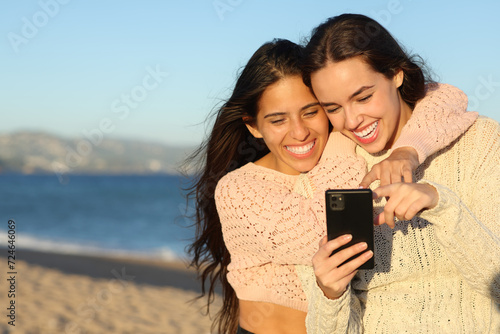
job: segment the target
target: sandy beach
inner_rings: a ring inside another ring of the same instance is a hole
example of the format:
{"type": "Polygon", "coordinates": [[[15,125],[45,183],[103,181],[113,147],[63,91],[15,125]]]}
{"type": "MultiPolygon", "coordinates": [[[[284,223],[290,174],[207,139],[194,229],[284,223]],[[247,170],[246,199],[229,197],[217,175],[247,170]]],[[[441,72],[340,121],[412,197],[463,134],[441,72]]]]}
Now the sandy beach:
{"type": "MultiPolygon", "coordinates": [[[[6,250],[0,284],[1,333],[45,333],[49,334],[68,333],[187,333],[210,333],[211,320],[204,312],[204,300],[195,300],[199,293],[199,284],[196,280],[194,271],[187,269],[184,263],[103,258],[28,251],[17,251],[14,275],[7,273],[11,271],[7,266],[7,252],[6,250]]],[[[217,300],[211,312],[215,314],[221,300],[217,300]]]]}

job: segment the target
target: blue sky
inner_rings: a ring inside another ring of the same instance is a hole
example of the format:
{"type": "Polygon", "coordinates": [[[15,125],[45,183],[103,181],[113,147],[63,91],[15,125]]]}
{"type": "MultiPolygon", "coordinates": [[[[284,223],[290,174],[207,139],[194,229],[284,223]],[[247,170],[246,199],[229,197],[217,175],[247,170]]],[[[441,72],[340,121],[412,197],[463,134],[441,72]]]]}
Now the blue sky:
{"type": "Polygon", "coordinates": [[[27,0],[23,1],[3,0],[0,15],[0,113],[0,133],[27,130],[45,131],[68,137],[90,136],[98,131],[108,137],[144,139],[170,144],[198,144],[205,135],[205,117],[221,100],[228,96],[239,69],[262,43],[278,37],[298,42],[308,36],[311,29],[329,17],[348,12],[366,14],[380,21],[407,49],[422,56],[434,72],[437,80],[455,85],[468,94],[470,108],[500,121],[500,22],[498,18],[500,3],[496,1],[419,1],[413,0],[337,1],[274,1],[252,0],[163,1],[27,0]]]}

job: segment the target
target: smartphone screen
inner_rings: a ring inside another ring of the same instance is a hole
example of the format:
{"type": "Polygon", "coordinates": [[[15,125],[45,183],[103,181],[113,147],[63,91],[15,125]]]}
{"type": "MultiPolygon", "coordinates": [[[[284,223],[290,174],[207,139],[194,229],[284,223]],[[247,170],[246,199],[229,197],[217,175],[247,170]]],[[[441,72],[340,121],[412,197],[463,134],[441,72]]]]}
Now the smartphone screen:
{"type": "MultiPolygon", "coordinates": [[[[371,189],[333,189],[325,191],[326,201],[326,213],[328,241],[345,234],[351,234],[354,238],[347,244],[334,251],[332,254],[350,246],[363,241],[367,243],[368,248],[364,251],[347,260],[346,263],[368,250],[374,251],[373,207],[372,193],[371,189]]],[[[374,269],[374,256],[361,266],[357,269],[374,269]]]]}

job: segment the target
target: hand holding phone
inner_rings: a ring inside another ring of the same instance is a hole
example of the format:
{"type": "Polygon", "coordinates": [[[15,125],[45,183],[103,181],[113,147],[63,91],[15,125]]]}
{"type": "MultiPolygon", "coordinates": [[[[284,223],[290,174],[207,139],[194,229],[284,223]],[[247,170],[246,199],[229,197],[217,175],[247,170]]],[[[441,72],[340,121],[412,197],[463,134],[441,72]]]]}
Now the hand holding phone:
{"type": "Polygon", "coordinates": [[[319,249],[313,257],[312,262],[317,284],[323,292],[325,296],[332,300],[341,297],[346,290],[349,284],[357,272],[357,269],[365,262],[373,256],[372,252],[366,250],[366,244],[360,243],[353,245],[338,252],[333,252],[337,249],[349,243],[352,239],[352,235],[344,235],[329,241],[326,236],[321,240],[319,249]],[[346,260],[352,257],[356,255],[354,259],[346,263],[346,260]]]}

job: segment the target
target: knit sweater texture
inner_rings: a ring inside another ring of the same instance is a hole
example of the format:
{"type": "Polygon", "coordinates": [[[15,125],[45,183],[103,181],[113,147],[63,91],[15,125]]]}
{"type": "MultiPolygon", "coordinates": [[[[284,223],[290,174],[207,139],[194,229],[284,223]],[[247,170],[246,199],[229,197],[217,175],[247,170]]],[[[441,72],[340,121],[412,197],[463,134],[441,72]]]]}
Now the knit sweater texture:
{"type": "MultiPolygon", "coordinates": [[[[310,266],[296,266],[309,301],[307,320],[308,333],[500,333],[500,126],[496,121],[480,116],[468,131],[448,147],[430,156],[414,173],[417,182],[428,183],[438,189],[439,201],[435,208],[424,211],[409,221],[398,221],[394,230],[385,225],[375,227],[375,268],[371,270],[360,270],[343,296],[335,301],[327,299],[317,285],[313,270],[310,266]]],[[[389,153],[373,156],[358,146],[357,153],[366,160],[369,168],[387,157],[389,153]]],[[[381,199],[374,207],[376,215],[384,210],[385,199],[381,199]]]]}
{"type": "MultiPolygon", "coordinates": [[[[355,144],[339,133],[332,133],[319,162],[312,171],[297,176],[285,174],[251,163],[229,173],[220,180],[215,191],[215,199],[221,223],[225,243],[231,255],[231,261],[228,267],[228,280],[241,300],[269,302],[304,311],[308,310],[307,299],[294,265],[311,265],[311,260],[318,247],[318,242],[326,233],[324,202],[324,191],[331,188],[357,188],[366,172],[366,161],[355,152],[355,144]]],[[[467,98],[459,89],[448,85],[441,85],[428,93],[425,98],[418,103],[394,147],[412,146],[417,149],[420,161],[424,161],[427,156],[446,146],[466,130],[477,117],[477,113],[466,112],[467,98]]]]}

